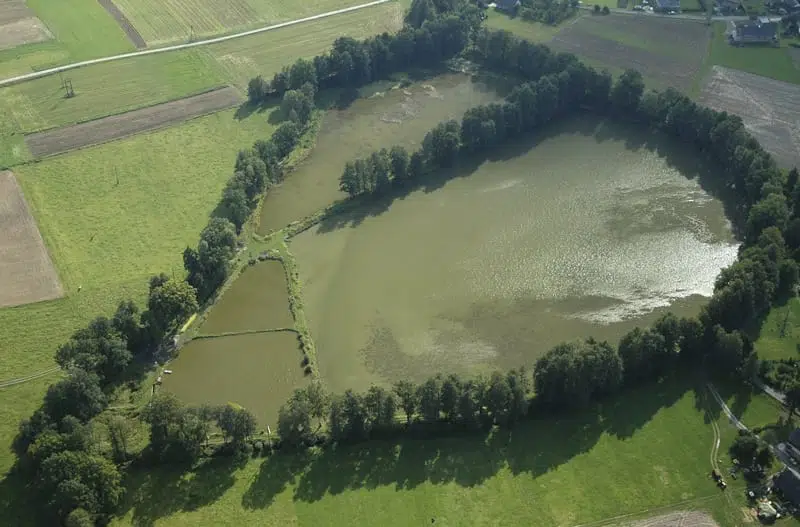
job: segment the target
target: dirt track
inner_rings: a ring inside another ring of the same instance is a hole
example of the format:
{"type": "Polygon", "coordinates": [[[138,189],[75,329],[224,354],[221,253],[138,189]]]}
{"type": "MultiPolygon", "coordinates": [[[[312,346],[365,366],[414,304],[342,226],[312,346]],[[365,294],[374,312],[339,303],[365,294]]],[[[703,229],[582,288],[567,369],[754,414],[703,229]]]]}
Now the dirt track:
{"type": "Polygon", "coordinates": [[[25,139],[30,152],[36,157],[40,157],[58,154],[85,147],[112,141],[139,133],[160,128],[223,109],[234,106],[243,101],[237,89],[230,87],[220,89],[190,97],[75,125],[29,135],[25,139]]]}
{"type": "Polygon", "coordinates": [[[113,0],[97,0],[100,4],[117,22],[137,49],[143,49],[147,47],[146,42],[138,31],[124,14],[113,2],[113,0]]]}
{"type": "Polygon", "coordinates": [[[0,50],[12,48],[24,44],[43,41],[53,37],[45,26],[27,7],[24,0],[0,0],[0,50]]]}
{"type": "Polygon", "coordinates": [[[700,96],[700,102],[719,111],[727,111],[741,116],[747,128],[775,158],[779,165],[785,168],[800,166],[800,102],[800,86],[718,66],[714,66],[700,96]]]}
{"type": "Polygon", "coordinates": [[[63,295],[62,287],[45,245],[15,177],[10,171],[0,171],[0,307],[13,306],[57,298],[63,295]]]}

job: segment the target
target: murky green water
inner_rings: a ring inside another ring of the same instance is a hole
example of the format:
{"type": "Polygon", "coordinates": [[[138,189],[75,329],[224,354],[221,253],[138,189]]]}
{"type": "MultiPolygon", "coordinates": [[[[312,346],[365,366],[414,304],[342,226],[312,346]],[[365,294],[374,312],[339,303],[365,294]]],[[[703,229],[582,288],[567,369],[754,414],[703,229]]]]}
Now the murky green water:
{"type": "Polygon", "coordinates": [[[263,205],[260,221],[260,232],[265,233],[284,227],[289,223],[311,214],[345,196],[338,190],[339,178],[346,162],[360,156],[365,156],[375,150],[401,144],[411,149],[417,145],[428,131],[441,121],[452,118],[459,119],[468,108],[497,100],[501,97],[486,84],[462,74],[447,74],[412,86],[380,92],[368,98],[356,100],[347,110],[327,112],[313,155],[279,186],[271,190],[263,205]]]}
{"type": "Polygon", "coordinates": [[[201,333],[207,335],[229,332],[293,327],[293,322],[288,303],[288,293],[284,270],[281,263],[276,261],[264,261],[245,269],[210,312],[207,319],[200,328],[201,333]]]}
{"type": "MultiPolygon", "coordinates": [[[[710,293],[719,270],[735,260],[737,248],[721,205],[683,174],[701,170],[679,144],[658,144],[657,151],[636,146],[643,132],[585,120],[555,126],[548,137],[509,147],[462,177],[430,184],[440,188],[416,191],[385,206],[335,219],[296,237],[291,244],[304,284],[304,302],[316,346],[322,376],[335,392],[403,378],[421,379],[437,371],[470,372],[532,364],[536,357],[560,341],[591,335],[614,341],[634,326],[645,324],[668,309],[679,314],[695,314],[710,293]]],[[[314,163],[325,166],[324,149],[314,163]]]]}
{"type": "Polygon", "coordinates": [[[254,413],[262,425],[274,426],[277,421],[278,410],[296,389],[305,383],[301,363],[302,357],[295,332],[276,332],[194,340],[182,348],[179,356],[167,366],[174,372],[163,377],[163,389],[173,392],[185,403],[195,405],[206,403],[215,404],[237,403],[254,413]]]}

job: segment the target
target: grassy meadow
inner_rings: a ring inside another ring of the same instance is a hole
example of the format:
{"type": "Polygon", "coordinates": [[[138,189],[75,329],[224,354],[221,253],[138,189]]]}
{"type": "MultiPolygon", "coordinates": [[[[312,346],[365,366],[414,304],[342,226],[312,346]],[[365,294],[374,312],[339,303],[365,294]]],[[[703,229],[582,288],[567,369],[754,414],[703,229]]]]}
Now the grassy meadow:
{"type": "Polygon", "coordinates": [[[52,75],[4,88],[0,92],[0,114],[13,123],[16,130],[27,133],[86,121],[196,94],[225,84],[225,80],[211,56],[205,50],[188,50],[180,52],[160,54],[100,64],[64,73],[64,78],[72,81],[75,96],[66,99],[59,75],[52,75]]]}
{"type": "Polygon", "coordinates": [[[559,26],[552,26],[536,22],[524,20],[518,17],[513,18],[502,12],[492,9],[486,10],[487,18],[485,23],[488,28],[496,30],[503,30],[511,32],[521,38],[524,38],[533,42],[540,42],[545,43],[552,39],[562,28],[559,26]]]}
{"type": "Polygon", "coordinates": [[[67,2],[55,0],[27,0],[26,4],[48,28],[53,36],[53,40],[40,43],[25,45],[0,52],[0,77],[6,77],[52,67],[60,64],[127,52],[136,50],[117,23],[96,0],[71,0],[67,2]]]}
{"type": "MultiPolygon", "coordinates": [[[[705,391],[695,392],[693,385],[679,381],[642,388],[634,399],[626,394],[584,414],[527,422],[509,431],[498,431],[487,437],[452,438],[433,441],[402,440],[394,442],[379,442],[308,453],[280,454],[235,468],[229,460],[215,460],[187,475],[164,469],[132,474],[123,517],[112,525],[156,525],[162,527],[197,525],[383,525],[387,526],[428,525],[433,517],[436,525],[514,525],[573,526],[630,513],[659,514],[670,508],[711,510],[723,527],[733,527],[741,517],[739,510],[731,511],[708,476],[714,432],[704,405],[705,391]]],[[[725,428],[723,442],[733,436],[725,428]]]]}
{"type": "Polygon", "coordinates": [[[782,39],[782,46],[778,48],[768,46],[762,47],[738,47],[729,45],[725,33],[727,26],[723,23],[715,23],[712,41],[706,62],[709,66],[714,65],[723,66],[791,83],[800,84],[800,69],[793,61],[786,41],[782,39]]]}
{"type": "Polygon", "coordinates": [[[266,2],[257,0],[230,0],[222,3],[212,0],[116,0],[116,4],[132,23],[150,46],[158,45],[176,41],[186,41],[193,32],[195,37],[208,37],[219,34],[306,17],[363,3],[359,0],[317,0],[306,3],[283,0],[266,2]]]}
{"type": "MultiPolygon", "coordinates": [[[[126,296],[143,301],[149,276],[161,272],[182,274],[182,250],[186,245],[195,244],[229,177],[238,150],[269,136],[273,128],[264,113],[253,113],[243,120],[237,120],[235,109],[196,119],[173,128],[87,149],[16,168],[15,173],[28,199],[66,290],[66,297],[59,300],[0,310],[0,379],[12,379],[51,367],[54,351],[73,331],[96,315],[111,312],[119,300],[126,296]]],[[[50,379],[4,389],[3,419],[0,434],[5,444],[10,441],[19,419],[34,409],[50,379]]],[[[0,469],[7,469],[12,461],[11,453],[4,448],[0,457],[0,469]]]]}
{"type": "Polygon", "coordinates": [[[753,345],[760,359],[765,360],[794,359],[800,358],[798,347],[800,343],[800,298],[794,297],[785,304],[773,308],[762,325],[758,338],[753,345]]]}
{"type": "Polygon", "coordinates": [[[230,82],[244,89],[251,78],[259,74],[269,79],[276,72],[300,58],[310,58],[329,49],[336,38],[347,36],[359,39],[387,31],[395,31],[402,26],[403,7],[396,1],[324,19],[266,32],[240,39],[236,39],[213,45],[207,48],[216,60],[230,82]]]}

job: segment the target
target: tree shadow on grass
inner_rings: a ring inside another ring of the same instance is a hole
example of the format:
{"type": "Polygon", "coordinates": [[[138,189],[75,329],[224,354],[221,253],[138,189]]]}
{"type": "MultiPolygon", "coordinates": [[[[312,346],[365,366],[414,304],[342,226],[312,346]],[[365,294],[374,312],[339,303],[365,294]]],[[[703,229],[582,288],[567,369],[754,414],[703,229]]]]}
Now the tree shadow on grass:
{"type": "Polygon", "coordinates": [[[216,501],[235,483],[233,472],[240,464],[231,457],[218,457],[207,460],[191,472],[187,472],[180,467],[163,467],[156,470],[130,470],[126,482],[126,493],[120,515],[133,511],[132,520],[134,527],[150,527],[159,519],[181,511],[193,511],[216,501]]]}
{"type": "Polygon", "coordinates": [[[44,516],[45,507],[38,501],[38,497],[30,476],[17,472],[16,467],[0,481],[0,511],[2,511],[2,524],[20,527],[47,525],[52,525],[53,518],[44,516]]]}
{"type": "MultiPolygon", "coordinates": [[[[516,476],[525,475],[535,478],[551,471],[593,448],[604,434],[626,439],[632,436],[660,410],[673,405],[694,387],[693,380],[672,380],[637,388],[636,398],[627,393],[580,413],[531,419],[509,429],[494,429],[487,433],[467,433],[431,439],[415,439],[406,437],[396,440],[377,440],[355,445],[336,445],[309,453],[280,452],[262,464],[260,472],[242,499],[243,506],[250,509],[269,507],[280,493],[293,486],[293,500],[303,502],[316,502],[328,495],[337,495],[352,490],[391,487],[398,491],[414,489],[425,482],[436,485],[453,483],[466,488],[481,485],[505,468],[516,476]]],[[[406,435],[415,434],[414,427],[406,435]]]]}
{"type": "Polygon", "coordinates": [[[240,121],[249,118],[252,114],[257,113],[262,114],[267,112],[271,113],[274,109],[279,108],[280,102],[279,98],[271,98],[259,104],[250,103],[250,101],[246,101],[239,106],[234,114],[234,119],[240,121]]]}

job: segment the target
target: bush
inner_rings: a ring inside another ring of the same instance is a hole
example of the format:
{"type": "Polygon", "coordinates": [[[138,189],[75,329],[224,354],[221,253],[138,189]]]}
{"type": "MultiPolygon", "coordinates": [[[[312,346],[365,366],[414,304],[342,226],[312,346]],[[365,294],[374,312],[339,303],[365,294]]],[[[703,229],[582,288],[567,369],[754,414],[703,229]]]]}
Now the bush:
{"type": "Polygon", "coordinates": [[[603,6],[602,10],[602,14],[605,15],[611,14],[610,13],[610,9],[607,7],[609,6],[603,6]]]}
{"type": "Polygon", "coordinates": [[[77,508],[70,512],[65,519],[65,527],[94,527],[95,524],[89,512],[81,508],[77,508]]]}

